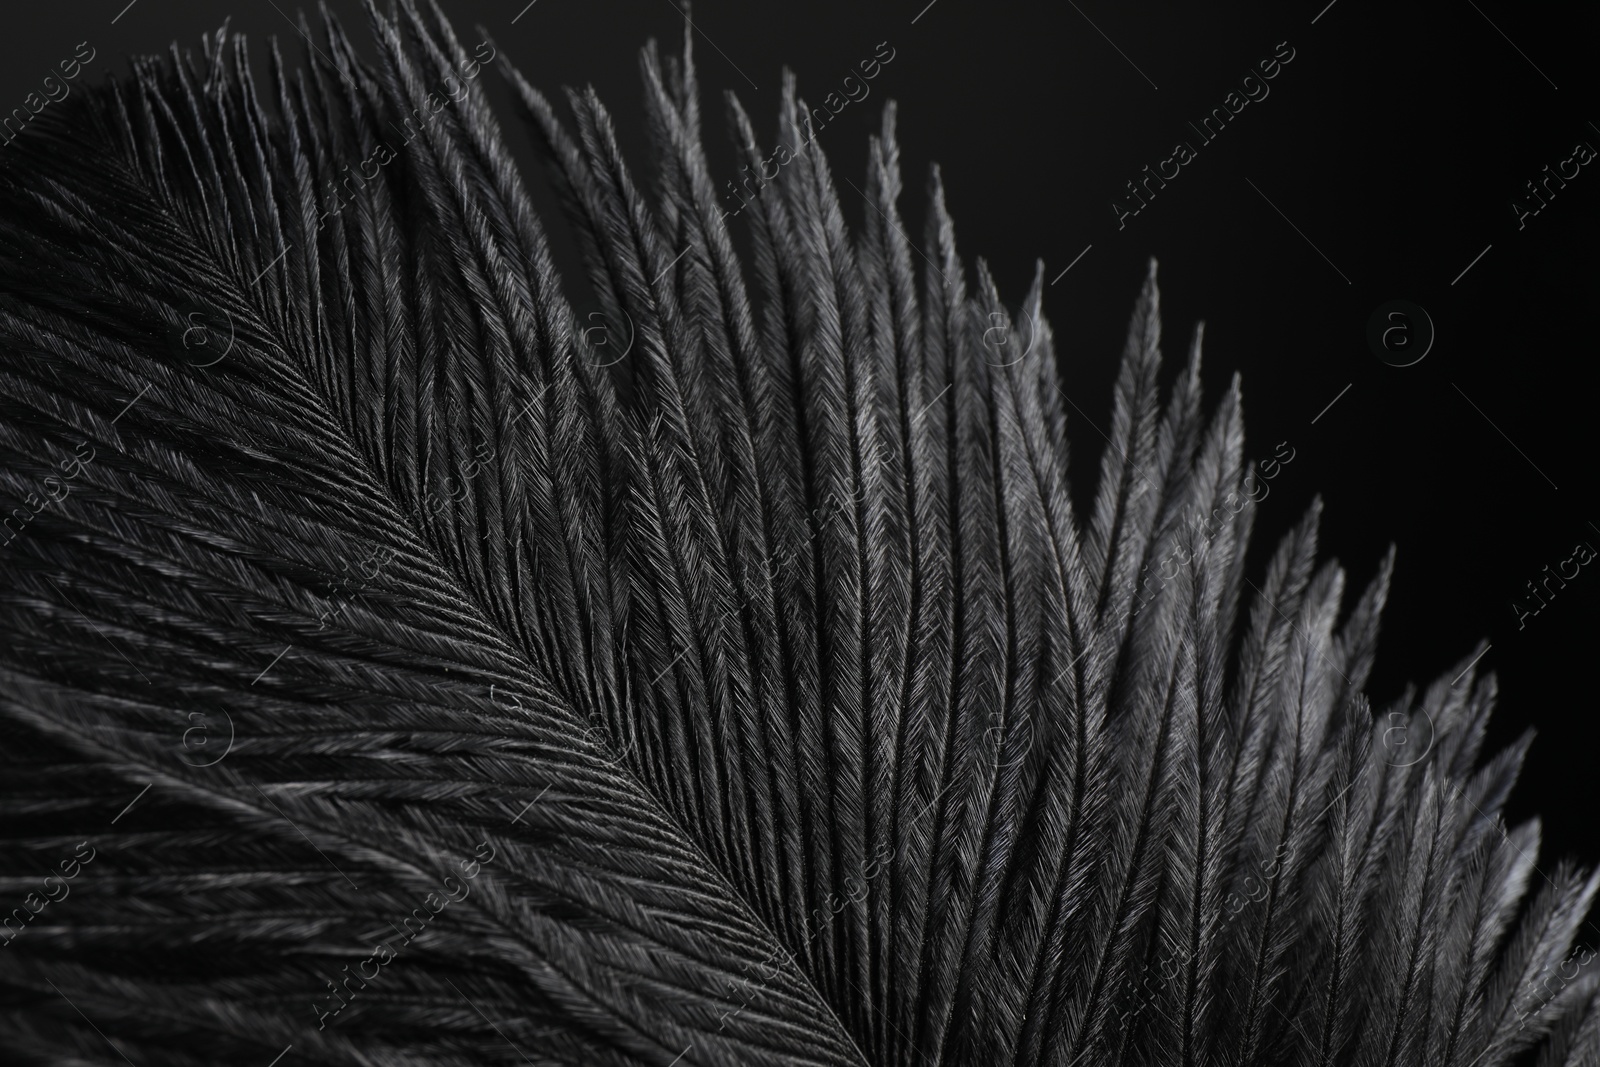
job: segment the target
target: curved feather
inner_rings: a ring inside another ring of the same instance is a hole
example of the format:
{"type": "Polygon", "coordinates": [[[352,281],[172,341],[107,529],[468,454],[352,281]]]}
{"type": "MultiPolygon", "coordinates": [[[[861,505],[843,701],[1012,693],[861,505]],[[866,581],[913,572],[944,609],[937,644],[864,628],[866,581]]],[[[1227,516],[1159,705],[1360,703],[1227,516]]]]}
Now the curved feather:
{"type": "Polygon", "coordinates": [[[332,18],[298,67],[273,51],[259,88],[243,41],[223,32],[50,109],[0,161],[0,502],[6,515],[0,608],[0,890],[17,903],[0,932],[0,1038],[20,1062],[417,1064],[1238,1064],[1503,1064],[1535,1049],[1551,1065],[1594,1061],[1594,978],[1563,978],[1600,875],[1536,867],[1537,825],[1503,830],[1502,812],[1530,739],[1482,759],[1495,685],[1472,658],[1373,716],[1365,697],[1394,551],[1340,624],[1344,571],[1317,559],[1317,502],[1259,572],[1246,561],[1257,483],[1247,464],[1238,377],[1207,412],[1198,326],[1184,367],[1163,391],[1155,262],[1135,306],[1092,507],[1076,516],[1068,489],[1067,407],[1039,269],[1019,306],[1008,305],[984,262],[965,267],[937,168],[920,245],[908,236],[892,103],[858,180],[832,170],[795,77],[785,73],[772,159],[736,98],[726,100],[735,149],[754,177],[736,209],[719,192],[705,147],[692,45],[641,53],[652,166],[636,169],[592,90],[545,96],[487,41],[469,50],[435,6],[366,7],[377,52],[364,60],[332,18]],[[598,312],[579,314],[483,87],[482,70],[498,70],[542,150],[598,312]]]}

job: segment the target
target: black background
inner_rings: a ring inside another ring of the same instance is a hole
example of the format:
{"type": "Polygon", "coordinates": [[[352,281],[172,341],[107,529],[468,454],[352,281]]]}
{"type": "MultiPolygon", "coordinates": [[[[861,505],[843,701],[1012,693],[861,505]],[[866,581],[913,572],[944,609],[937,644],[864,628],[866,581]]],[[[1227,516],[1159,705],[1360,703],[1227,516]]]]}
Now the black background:
{"type": "MultiPolygon", "coordinates": [[[[1411,682],[1453,677],[1481,637],[1493,643],[1480,665],[1498,673],[1502,696],[1490,744],[1503,744],[1531,725],[1540,731],[1511,812],[1545,818],[1544,869],[1560,855],[1600,861],[1600,827],[1593,819],[1596,622],[1600,566],[1587,567],[1519,630],[1513,599],[1584,540],[1600,548],[1594,474],[1596,241],[1600,159],[1583,168],[1521,231],[1510,205],[1524,183],[1569,157],[1580,139],[1600,149],[1594,58],[1600,8],[1465,0],[1397,5],[1364,0],[1198,5],[909,0],[873,5],[820,0],[776,4],[699,0],[692,12],[708,131],[721,129],[723,90],[737,91],[769,143],[785,64],[814,106],[886,40],[895,58],[819,136],[837,174],[858,184],[884,99],[897,99],[911,238],[920,245],[926,168],[940,160],[963,256],[983,256],[1013,305],[1044,260],[1047,310],[1062,352],[1066,393],[1086,417],[1069,418],[1076,492],[1086,498],[1103,448],[1117,358],[1147,256],[1160,259],[1169,364],[1184,353],[1194,321],[1205,317],[1207,393],[1214,402],[1235,370],[1243,374],[1249,453],[1263,458],[1287,440],[1296,458],[1276,479],[1258,520],[1255,577],[1272,545],[1319,492],[1326,503],[1323,545],[1350,569],[1349,597],[1366,583],[1391,540],[1400,550],[1371,696],[1379,709],[1411,682]],[[1399,369],[1377,360],[1364,338],[1375,307],[1401,297],[1426,307],[1438,336],[1423,362],[1399,369]],[[1296,55],[1215,142],[1202,148],[1184,124],[1221,105],[1233,82],[1286,40],[1296,55]],[[1183,138],[1199,155],[1119,231],[1110,201],[1183,138]]],[[[644,162],[637,50],[650,36],[676,50],[685,16],[673,0],[444,0],[469,49],[478,23],[540,89],[593,84],[616,115],[626,151],[644,162]]],[[[224,22],[258,42],[274,34],[291,53],[299,40],[291,1],[97,0],[9,11],[0,51],[0,112],[8,113],[84,40],[97,52],[75,87],[125,68],[126,56],[197,42],[224,22]]],[[[534,160],[508,106],[501,111],[521,160],[534,160]]],[[[358,3],[328,5],[366,40],[358,3]]],[[[864,203],[840,180],[847,218],[859,224],[864,203]]],[[[717,141],[712,160],[731,178],[733,153],[717,141]]]]}

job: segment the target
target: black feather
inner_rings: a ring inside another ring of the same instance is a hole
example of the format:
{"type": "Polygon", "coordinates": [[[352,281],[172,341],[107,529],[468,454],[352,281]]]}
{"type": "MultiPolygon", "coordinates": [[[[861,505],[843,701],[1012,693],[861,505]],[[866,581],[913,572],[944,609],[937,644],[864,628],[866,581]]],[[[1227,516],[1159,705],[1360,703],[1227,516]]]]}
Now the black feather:
{"type": "MultiPolygon", "coordinates": [[[[378,56],[365,61],[331,19],[298,70],[273,53],[268,86],[254,83],[243,42],[223,32],[50,109],[0,159],[0,492],[6,515],[0,629],[1,1038],[8,1063],[562,1064],[1504,1065],[1536,1048],[1542,1065],[1598,1062],[1596,983],[1572,948],[1598,876],[1536,867],[1537,826],[1506,829],[1500,815],[1528,741],[1479,765],[1494,685],[1470,666],[1374,717],[1364,697],[1394,553],[1341,623],[1344,571],[1317,561],[1317,504],[1256,576],[1244,564],[1258,481],[1246,459],[1238,379],[1209,414],[1201,401],[1198,327],[1184,369],[1163,397],[1155,263],[1134,312],[1093,507],[1080,519],[1068,497],[1066,418],[1039,272],[1019,309],[1009,310],[983,263],[968,275],[935,170],[922,246],[907,237],[893,105],[871,143],[863,185],[836,176],[811,142],[730,212],[706,160],[694,57],[642,52],[653,177],[636,178],[594,93],[567,93],[565,117],[485,41],[469,51],[437,11],[404,2],[388,16],[368,5],[378,56]],[[563,277],[478,77],[492,65],[509,81],[583,255],[583,279],[563,277]],[[865,200],[859,233],[846,224],[836,180],[865,200]],[[601,311],[580,319],[571,292],[585,286],[601,311]]],[[[777,138],[800,147],[810,131],[804,99],[786,75],[777,138]]],[[[763,169],[756,126],[728,97],[740,157],[763,169]]]]}

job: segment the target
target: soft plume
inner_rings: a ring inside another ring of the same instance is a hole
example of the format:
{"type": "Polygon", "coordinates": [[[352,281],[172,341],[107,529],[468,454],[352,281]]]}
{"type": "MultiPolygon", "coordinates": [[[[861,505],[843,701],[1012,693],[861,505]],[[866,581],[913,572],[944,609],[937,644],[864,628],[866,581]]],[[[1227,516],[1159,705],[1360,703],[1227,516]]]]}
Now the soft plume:
{"type": "MultiPolygon", "coordinates": [[[[562,275],[466,51],[439,17],[403,3],[391,18],[371,12],[379,54],[366,63],[331,22],[304,65],[253,83],[244,43],[223,33],[46,110],[0,160],[0,492],[27,524],[0,552],[0,884],[19,908],[58,857],[86,841],[97,857],[0,957],[0,1042],[14,1063],[477,1065],[1366,1064],[1496,1067],[1543,1043],[1546,1064],[1596,1062],[1595,980],[1570,951],[1597,886],[1592,874],[1536,861],[1537,824],[1507,828],[1499,815],[1527,744],[1481,757],[1494,682],[1463,666],[1374,716],[1364,697],[1392,560],[1346,605],[1344,570],[1318,558],[1316,505],[1261,567],[1244,562],[1255,504],[1237,380],[1208,408],[1201,395],[1199,334],[1165,389],[1154,264],[1136,303],[1095,492],[1080,515],[1068,494],[1067,417],[1038,279],[1016,309],[960,258],[936,171],[919,244],[907,238],[892,104],[869,148],[862,204],[840,200],[821,149],[797,154],[736,219],[725,219],[701,144],[701,95],[691,54],[642,56],[653,149],[645,179],[621,158],[608,112],[592,92],[569,92],[559,110],[499,56],[499,69],[547,157],[585,273],[562,275]],[[227,712],[232,746],[202,767],[182,757],[191,712],[227,712]],[[339,183],[425,103],[433,117],[357,186],[339,183]],[[624,358],[594,344],[573,304],[579,293],[632,338],[624,358]],[[85,451],[61,500],[27,503],[85,451]],[[472,886],[446,906],[438,889],[459,872],[472,886]]],[[[798,144],[809,110],[788,80],[773,139],[798,144]]],[[[730,97],[739,155],[760,170],[763,140],[730,97]]]]}

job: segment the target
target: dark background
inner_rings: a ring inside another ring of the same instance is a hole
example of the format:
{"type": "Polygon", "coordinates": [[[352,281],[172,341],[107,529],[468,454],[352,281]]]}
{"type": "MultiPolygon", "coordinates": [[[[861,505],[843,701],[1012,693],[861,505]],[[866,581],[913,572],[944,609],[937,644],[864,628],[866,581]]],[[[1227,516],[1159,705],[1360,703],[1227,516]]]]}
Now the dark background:
{"type": "MultiPolygon", "coordinates": [[[[863,102],[850,104],[819,136],[838,174],[858,184],[884,99],[898,100],[910,236],[920,244],[927,164],[941,160],[962,254],[987,259],[1009,303],[1021,300],[1039,257],[1050,280],[1090,248],[1045,294],[1071,401],[1089,417],[1068,418],[1078,495],[1089,493],[1104,438],[1116,361],[1147,256],[1160,259],[1169,363],[1184,353],[1194,320],[1206,318],[1206,385],[1213,402],[1235,370],[1243,374],[1250,454],[1265,458],[1284,439],[1296,450],[1261,510],[1254,556],[1260,561],[1318,491],[1325,498],[1324,547],[1349,567],[1353,597],[1392,540],[1400,550],[1371,696],[1379,709],[1409,682],[1453,677],[1481,637],[1493,643],[1480,665],[1498,673],[1503,697],[1490,743],[1500,746],[1531,725],[1540,731],[1511,812],[1545,817],[1544,869],[1560,855],[1600,861],[1600,826],[1594,822],[1594,667],[1600,567],[1587,567],[1520,629],[1511,601],[1585,539],[1600,549],[1594,466],[1596,241],[1600,159],[1586,166],[1520,232],[1509,204],[1524,183],[1568,157],[1579,139],[1600,149],[1593,52],[1600,16],[1593,4],[1538,8],[1495,0],[1395,4],[1361,0],[1229,4],[1027,4],[989,0],[761,3],[699,0],[692,10],[708,131],[722,127],[722,90],[736,90],[770,144],[784,64],[814,106],[886,40],[895,53],[863,102]],[[1426,307],[1438,336],[1424,361],[1403,369],[1380,362],[1364,340],[1369,314],[1397,297],[1426,307]],[[1214,143],[1203,147],[1188,129],[1282,40],[1296,55],[1214,143]],[[1199,155],[1120,231],[1109,202],[1185,138],[1199,155]]],[[[478,23],[539,88],[593,84],[617,116],[625,149],[644,159],[637,49],[651,36],[675,50],[685,17],[671,0],[443,0],[469,49],[478,23]]],[[[9,11],[0,51],[0,112],[8,112],[85,39],[97,52],[75,86],[123,68],[127,54],[193,44],[224,21],[256,41],[275,34],[291,51],[299,39],[292,0],[98,0],[9,11]]],[[[329,4],[365,40],[358,3],[329,4]]],[[[858,224],[865,205],[841,180],[847,218],[858,224]]],[[[732,177],[732,151],[714,142],[712,162],[732,177]]],[[[511,128],[521,159],[533,164],[525,135],[511,128]]]]}

